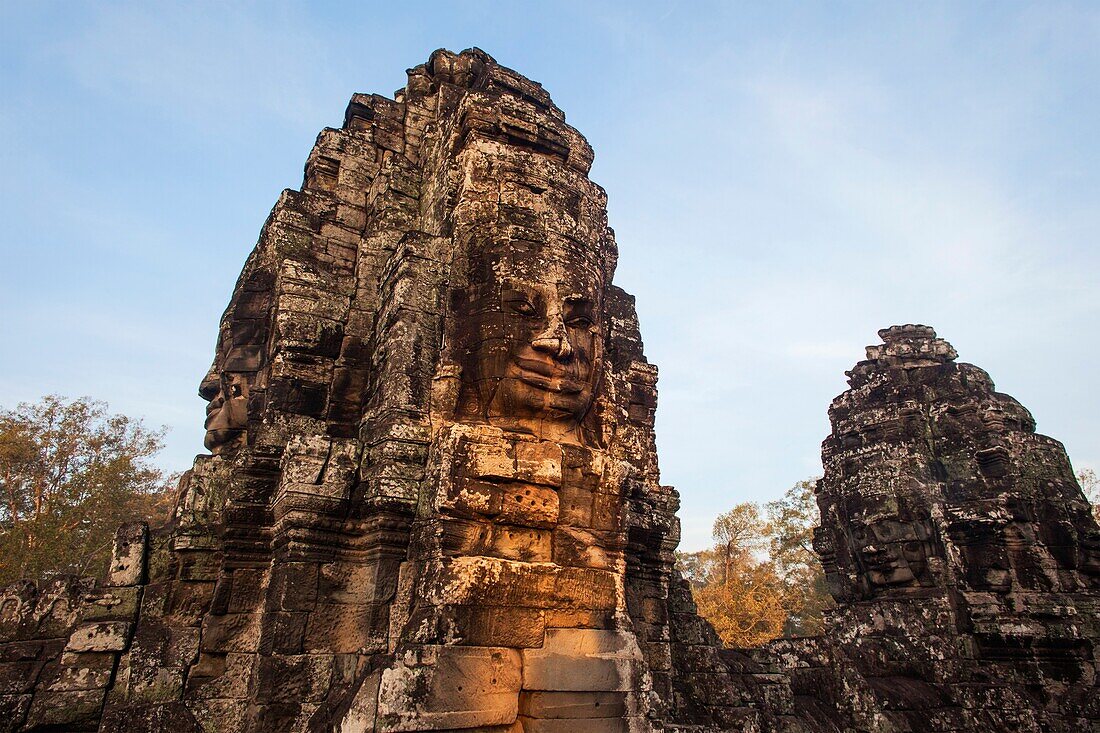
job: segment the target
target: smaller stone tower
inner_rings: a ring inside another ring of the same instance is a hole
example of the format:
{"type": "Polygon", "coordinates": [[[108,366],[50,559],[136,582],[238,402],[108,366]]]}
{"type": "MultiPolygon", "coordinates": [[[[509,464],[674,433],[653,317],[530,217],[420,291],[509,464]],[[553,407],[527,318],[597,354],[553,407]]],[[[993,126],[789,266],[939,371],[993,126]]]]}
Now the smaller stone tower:
{"type": "Polygon", "coordinates": [[[1033,416],[1014,398],[996,391],[987,372],[956,360],[956,350],[927,326],[905,324],[878,331],[885,343],[867,348],[867,358],[848,372],[850,389],[834,400],[829,411],[833,430],[822,446],[825,474],[817,489],[822,522],[813,542],[824,563],[831,592],[839,603],[824,639],[802,644],[830,657],[829,683],[814,675],[809,653],[792,673],[794,690],[825,700],[847,728],[862,731],[911,730],[1096,731],[1100,714],[1095,693],[1100,619],[1098,528],[1060,442],[1036,433],[1033,416]]]}

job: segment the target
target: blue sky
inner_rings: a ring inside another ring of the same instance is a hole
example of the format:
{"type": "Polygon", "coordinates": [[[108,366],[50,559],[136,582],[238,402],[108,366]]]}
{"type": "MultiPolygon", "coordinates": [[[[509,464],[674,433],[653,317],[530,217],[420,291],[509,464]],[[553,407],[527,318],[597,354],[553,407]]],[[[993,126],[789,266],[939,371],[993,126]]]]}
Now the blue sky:
{"type": "Polygon", "coordinates": [[[319,129],[340,124],[347,99],[356,91],[390,94],[433,49],[478,46],[543,85],[597,151],[592,177],[607,189],[621,255],[617,282],[636,296],[649,358],[661,367],[658,439],[664,480],[681,490],[685,549],[706,545],[713,516],[742,500],[765,501],[820,470],[818,448],[829,427],[825,411],[878,329],[895,323],[926,322],[1034,412],[1041,431],[1064,441],[1076,466],[1100,468],[1099,232],[1100,228],[1100,8],[1086,3],[716,3],[696,2],[429,3],[0,3],[0,216],[0,310],[0,406],[54,392],[103,398],[115,409],[170,428],[164,466],[183,470],[200,449],[204,405],[195,392],[212,356],[217,324],[242,264],[281,189],[300,186],[302,165],[319,129]]]}

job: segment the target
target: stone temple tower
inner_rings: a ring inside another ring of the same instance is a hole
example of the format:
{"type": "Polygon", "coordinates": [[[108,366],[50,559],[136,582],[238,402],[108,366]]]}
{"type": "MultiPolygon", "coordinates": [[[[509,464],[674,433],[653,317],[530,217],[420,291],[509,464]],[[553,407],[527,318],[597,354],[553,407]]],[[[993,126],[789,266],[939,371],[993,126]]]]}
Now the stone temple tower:
{"type": "Polygon", "coordinates": [[[1100,635],[1100,532],[1060,442],[1036,432],[1033,416],[1014,398],[996,391],[988,373],[973,365],[957,362],[955,349],[927,326],[905,325],[879,331],[884,343],[867,348],[867,358],[848,372],[850,388],[829,407],[833,430],[822,446],[825,474],[816,487],[822,522],[813,539],[837,604],[822,638],[776,642],[772,650],[788,663],[794,690],[811,698],[842,731],[1091,731],[1100,729],[1100,708],[1096,692],[1100,635]]]}
{"type": "Polygon", "coordinates": [[[52,725],[107,729],[236,730],[650,730],[667,710],[672,688],[667,614],[663,612],[677,536],[675,491],[659,485],[653,435],[656,369],[644,359],[632,298],[612,283],[617,253],[603,191],[587,178],[593,151],[541,88],[475,49],[458,54],[441,51],[408,72],[408,85],[391,99],[356,94],[339,129],[323,130],[306,164],[303,187],[280,196],[242,273],[221,323],[216,358],[200,392],[209,400],[206,447],[184,481],[174,528],[153,547],[148,572],[126,592],[140,597],[107,619],[118,641],[64,650],[58,668],[110,667],[101,684],[13,697],[9,705],[28,728],[52,725]]]}
{"type": "MultiPolygon", "coordinates": [[[[639,731],[669,681],[651,673],[645,654],[668,657],[628,617],[627,565],[667,572],[675,540],[674,493],[658,485],[652,430],[655,372],[643,355],[631,298],[612,284],[617,248],[606,220],[605,193],[586,177],[593,151],[540,87],[475,50],[456,55],[440,51],[414,70],[395,99],[356,95],[339,130],[323,131],[307,164],[303,189],[285,194],[271,215],[223,320],[217,358],[204,388],[211,399],[207,444],[215,457],[199,461],[183,506],[217,504],[222,532],[212,554],[181,529],[174,548],[179,566],[169,604],[186,603],[199,636],[197,660],[186,675],[185,706],[255,730],[300,728],[315,720],[351,730],[410,731],[523,725],[535,731],[541,718],[612,717],[639,731]]],[[[206,533],[208,519],[180,521],[206,533]]]]}

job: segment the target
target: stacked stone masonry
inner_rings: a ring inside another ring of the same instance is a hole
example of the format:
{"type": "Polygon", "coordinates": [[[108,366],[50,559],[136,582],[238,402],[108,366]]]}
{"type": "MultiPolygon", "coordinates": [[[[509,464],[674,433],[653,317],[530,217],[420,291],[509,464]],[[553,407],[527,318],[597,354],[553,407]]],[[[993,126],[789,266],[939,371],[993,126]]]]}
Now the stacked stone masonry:
{"type": "Polygon", "coordinates": [[[514,733],[694,731],[1100,731],[1096,694],[1100,534],[1060,444],[1036,433],[1029,413],[924,326],[893,327],[849,375],[852,388],[834,401],[818,497],[823,521],[814,538],[838,604],[822,637],[780,640],[760,649],[725,650],[675,570],[678,495],[659,481],[653,428],[657,372],[645,359],[632,297],[612,284],[617,254],[603,190],[587,178],[593,151],[540,86],[475,50],[433,53],[393,98],[356,94],[339,129],[323,130],[307,161],[302,189],[282,193],[245,265],[221,324],[214,363],[199,391],[209,402],[205,454],[184,477],[170,527],[122,526],[106,582],[67,578],[9,587],[0,599],[0,731],[321,732],[486,731],[514,733]]]}

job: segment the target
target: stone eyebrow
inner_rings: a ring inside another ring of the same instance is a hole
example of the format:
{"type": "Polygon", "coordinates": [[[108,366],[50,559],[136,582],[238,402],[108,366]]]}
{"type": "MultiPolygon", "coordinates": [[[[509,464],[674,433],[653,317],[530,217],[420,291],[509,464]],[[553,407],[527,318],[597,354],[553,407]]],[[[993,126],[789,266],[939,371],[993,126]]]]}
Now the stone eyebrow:
{"type": "Polygon", "coordinates": [[[542,294],[537,291],[529,288],[525,288],[515,284],[505,283],[500,290],[501,297],[505,299],[512,298],[522,298],[527,300],[531,300],[542,297],[542,294]]]}

